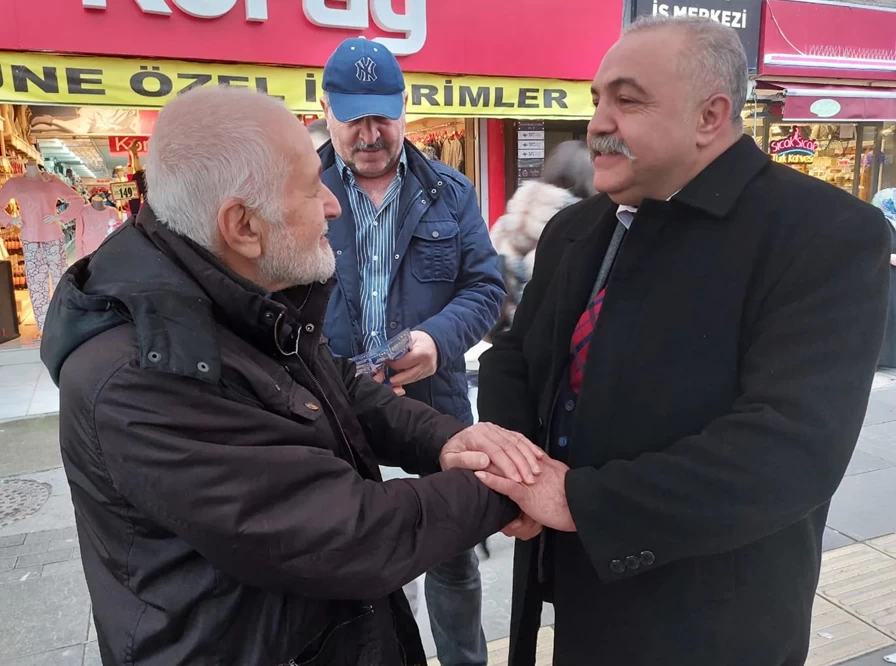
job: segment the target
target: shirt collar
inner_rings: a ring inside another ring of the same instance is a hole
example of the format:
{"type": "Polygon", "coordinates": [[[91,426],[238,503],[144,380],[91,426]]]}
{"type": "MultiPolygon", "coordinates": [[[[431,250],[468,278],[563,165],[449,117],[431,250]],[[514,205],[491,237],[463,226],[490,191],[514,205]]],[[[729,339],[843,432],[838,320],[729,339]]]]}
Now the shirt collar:
{"type": "MultiPolygon", "coordinates": [[[[628,231],[631,227],[631,225],[638,210],[638,207],[623,205],[619,205],[616,214],[617,219],[628,231]]],[[[668,202],[682,190],[679,190],[672,194],[667,200],[668,202]]]]}
{"type": "MultiPolygon", "coordinates": [[[[336,166],[344,181],[351,185],[355,185],[355,177],[350,167],[346,164],[338,153],[334,150],[336,166]]],[[[408,162],[405,147],[403,144],[402,149],[400,154],[397,174],[397,178],[401,180],[405,178],[408,167],[408,162]]]]}

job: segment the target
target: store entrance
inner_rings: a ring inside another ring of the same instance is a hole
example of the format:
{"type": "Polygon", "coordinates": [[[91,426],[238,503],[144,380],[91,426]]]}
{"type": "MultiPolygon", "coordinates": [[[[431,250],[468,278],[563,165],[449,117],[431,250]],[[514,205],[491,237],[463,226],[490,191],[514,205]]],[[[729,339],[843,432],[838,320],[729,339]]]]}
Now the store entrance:
{"type": "Polygon", "coordinates": [[[416,118],[408,121],[405,135],[427,158],[439,161],[463,173],[478,187],[478,172],[476,144],[476,120],[457,118],[416,118]]]}
{"type": "Polygon", "coordinates": [[[561,143],[572,140],[587,141],[588,120],[572,120],[568,121],[550,120],[534,122],[530,121],[507,120],[505,124],[506,147],[505,154],[505,199],[509,200],[523,181],[532,178],[539,178],[545,157],[550,154],[561,143]],[[533,144],[533,136],[540,136],[533,144]],[[533,145],[539,146],[533,152],[533,145]]]}
{"type": "Polygon", "coordinates": [[[156,112],[96,108],[5,105],[0,105],[0,303],[0,342],[4,351],[38,346],[49,301],[63,272],[79,258],[93,252],[103,239],[139,208],[145,188],[141,159],[146,151],[148,134],[141,131],[153,123],[156,112]]]}

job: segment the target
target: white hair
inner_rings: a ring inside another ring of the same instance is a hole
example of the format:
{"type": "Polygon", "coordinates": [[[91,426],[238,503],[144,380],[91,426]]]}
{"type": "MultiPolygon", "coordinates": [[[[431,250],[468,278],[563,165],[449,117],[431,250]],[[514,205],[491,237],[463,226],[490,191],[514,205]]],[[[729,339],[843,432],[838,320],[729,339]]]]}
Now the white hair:
{"type": "Polygon", "coordinates": [[[271,127],[281,118],[295,118],[280,101],[248,89],[221,87],[202,87],[185,93],[164,107],[155,125],[146,162],[147,199],[158,219],[173,231],[190,239],[207,249],[214,250],[216,244],[217,215],[222,204],[229,199],[238,199],[270,224],[280,224],[278,212],[286,182],[288,165],[271,132],[271,127]]]}
{"type": "Polygon", "coordinates": [[[692,44],[687,57],[681,59],[681,68],[692,78],[697,92],[705,96],[721,93],[730,98],[732,105],[731,120],[737,124],[741,122],[741,114],[747,99],[749,78],[746,53],[738,34],[734,29],[706,18],[650,16],[640,18],[625,30],[624,35],[668,27],[684,31],[692,44]]]}

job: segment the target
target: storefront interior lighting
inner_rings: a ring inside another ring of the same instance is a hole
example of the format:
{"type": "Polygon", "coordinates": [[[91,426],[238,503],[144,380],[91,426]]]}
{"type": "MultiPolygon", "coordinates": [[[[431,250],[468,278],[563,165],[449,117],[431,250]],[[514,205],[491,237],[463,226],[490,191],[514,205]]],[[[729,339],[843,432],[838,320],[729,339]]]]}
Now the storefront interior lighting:
{"type": "Polygon", "coordinates": [[[41,153],[46,157],[63,164],[81,177],[96,178],[94,171],[87,167],[82,159],[68,147],[65,143],[58,139],[46,139],[38,141],[41,153]]]}

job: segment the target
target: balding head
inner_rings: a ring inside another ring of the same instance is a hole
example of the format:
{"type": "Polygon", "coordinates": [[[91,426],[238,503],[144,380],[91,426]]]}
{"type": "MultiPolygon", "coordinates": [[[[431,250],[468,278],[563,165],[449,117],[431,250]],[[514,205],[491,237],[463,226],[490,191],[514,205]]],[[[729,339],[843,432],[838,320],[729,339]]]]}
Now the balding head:
{"type": "Polygon", "coordinates": [[[218,87],[204,87],[185,93],[164,107],[154,127],[146,168],[148,202],[160,221],[175,232],[216,253],[230,268],[270,290],[328,278],[332,273],[332,254],[322,235],[326,230],[326,221],[340,214],[335,198],[319,181],[320,162],[304,126],[280,101],[247,89],[218,87]]]}

